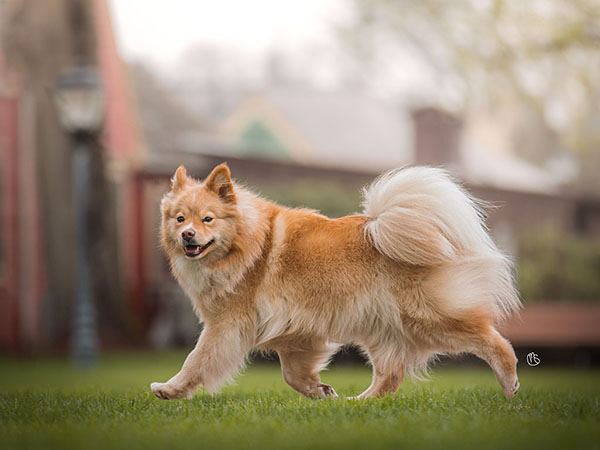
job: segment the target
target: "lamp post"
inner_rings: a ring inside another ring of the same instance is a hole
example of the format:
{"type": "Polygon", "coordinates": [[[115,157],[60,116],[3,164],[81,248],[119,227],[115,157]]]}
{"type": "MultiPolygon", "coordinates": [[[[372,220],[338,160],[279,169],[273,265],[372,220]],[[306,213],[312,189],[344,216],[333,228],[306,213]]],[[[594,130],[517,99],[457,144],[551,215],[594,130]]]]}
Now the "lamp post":
{"type": "Polygon", "coordinates": [[[73,143],[72,168],[73,197],[75,216],[76,238],[76,250],[74,268],[75,291],[71,339],[71,352],[74,362],[79,366],[85,368],[93,366],[97,358],[98,342],[95,307],[91,285],[91,276],[89,254],[89,223],[88,216],[89,212],[91,165],[92,150],[102,128],[104,112],[104,100],[100,77],[96,68],[89,66],[79,66],[67,70],[60,74],[57,80],[55,92],[55,99],[60,122],[71,138],[73,143]]]}

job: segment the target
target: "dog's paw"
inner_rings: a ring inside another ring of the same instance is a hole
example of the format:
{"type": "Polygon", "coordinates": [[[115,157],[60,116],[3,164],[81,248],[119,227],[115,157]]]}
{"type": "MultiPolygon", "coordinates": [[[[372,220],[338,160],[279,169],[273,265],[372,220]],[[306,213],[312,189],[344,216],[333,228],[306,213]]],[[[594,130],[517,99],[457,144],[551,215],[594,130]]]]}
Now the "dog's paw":
{"type": "Polygon", "coordinates": [[[515,378],[514,382],[510,385],[507,387],[503,387],[503,391],[506,397],[506,398],[510,399],[510,398],[514,397],[520,386],[520,384],[517,378],[515,378]]]}
{"type": "Polygon", "coordinates": [[[333,398],[337,398],[338,396],[334,389],[330,385],[324,384],[319,384],[318,383],[317,388],[319,395],[317,395],[321,398],[326,398],[328,397],[333,398]]]}
{"type": "Polygon", "coordinates": [[[184,398],[189,399],[192,397],[192,394],[182,389],[179,389],[173,386],[168,383],[161,383],[155,382],[151,384],[151,390],[157,398],[165,400],[178,399],[184,398]]]}

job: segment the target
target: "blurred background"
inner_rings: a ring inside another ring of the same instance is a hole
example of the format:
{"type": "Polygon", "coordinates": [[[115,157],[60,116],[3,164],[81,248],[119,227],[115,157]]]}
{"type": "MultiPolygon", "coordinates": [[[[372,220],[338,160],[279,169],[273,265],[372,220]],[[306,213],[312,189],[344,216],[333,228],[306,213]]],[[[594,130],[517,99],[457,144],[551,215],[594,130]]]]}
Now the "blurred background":
{"type": "Polygon", "coordinates": [[[158,242],[159,202],[177,165],[184,164],[191,174],[202,179],[216,164],[227,161],[235,177],[269,198],[289,206],[308,206],[334,217],[360,210],[360,189],[384,170],[411,164],[446,166],[478,197],[490,203],[488,222],[495,241],[517,261],[519,286],[525,305],[524,313],[503,328],[524,362],[528,353],[535,352],[543,362],[586,367],[600,363],[600,3],[595,0],[553,0],[518,2],[503,0],[306,0],[302,2],[155,0],[0,0],[0,350],[5,354],[70,353],[92,363],[99,349],[190,347],[201,330],[188,302],[170,273],[158,242]]]}

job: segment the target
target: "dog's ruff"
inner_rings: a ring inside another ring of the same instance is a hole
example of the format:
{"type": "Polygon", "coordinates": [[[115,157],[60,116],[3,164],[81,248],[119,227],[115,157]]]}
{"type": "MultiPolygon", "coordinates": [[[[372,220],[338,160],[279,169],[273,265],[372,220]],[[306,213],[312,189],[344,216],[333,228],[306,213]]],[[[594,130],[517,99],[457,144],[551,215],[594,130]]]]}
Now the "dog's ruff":
{"type": "Polygon", "coordinates": [[[480,206],[443,169],[415,167],[393,171],[377,179],[364,193],[364,213],[331,220],[311,210],[285,208],[268,201],[233,183],[227,166],[221,164],[202,182],[192,180],[181,166],[173,178],[171,191],[163,197],[161,239],[175,277],[189,296],[199,318],[204,322],[204,331],[178,374],[165,383],[153,383],[151,390],[160,398],[189,398],[201,384],[212,393],[237,372],[252,349],[278,352],[285,381],[294,389],[311,398],[337,397],[333,388],[320,382],[319,373],[341,345],[351,343],[360,346],[373,364],[373,382],[357,399],[396,392],[406,372],[419,375],[436,354],[471,352],[490,364],[507,398],[517,391],[516,358],[510,344],[494,329],[498,322],[517,312],[521,305],[513,281],[511,261],[499,251],[487,233],[480,206]],[[214,242],[195,258],[186,257],[181,238],[182,230],[194,230],[198,243],[214,242]]]}

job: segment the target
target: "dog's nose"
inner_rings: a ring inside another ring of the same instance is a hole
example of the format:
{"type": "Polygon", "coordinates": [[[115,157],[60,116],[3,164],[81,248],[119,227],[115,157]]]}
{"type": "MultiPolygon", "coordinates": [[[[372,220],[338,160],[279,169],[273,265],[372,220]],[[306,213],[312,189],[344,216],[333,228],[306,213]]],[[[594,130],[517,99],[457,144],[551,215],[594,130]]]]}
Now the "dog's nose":
{"type": "Polygon", "coordinates": [[[188,241],[192,240],[196,234],[194,230],[190,229],[186,230],[185,229],[182,233],[182,238],[188,241]]]}

